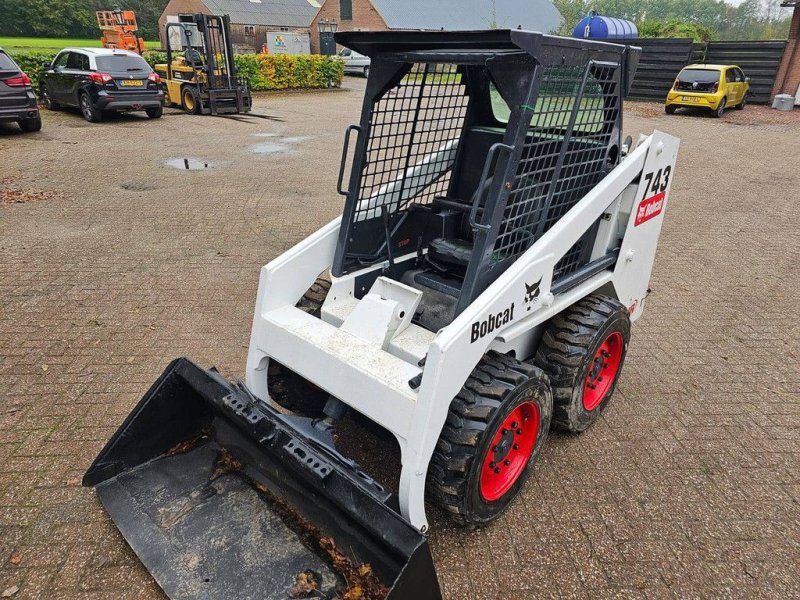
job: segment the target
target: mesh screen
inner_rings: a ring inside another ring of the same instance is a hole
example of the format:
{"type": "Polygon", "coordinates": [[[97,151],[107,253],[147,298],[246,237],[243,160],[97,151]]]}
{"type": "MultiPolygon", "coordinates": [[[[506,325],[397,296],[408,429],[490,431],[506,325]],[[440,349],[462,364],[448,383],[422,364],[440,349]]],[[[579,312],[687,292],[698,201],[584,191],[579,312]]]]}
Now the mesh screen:
{"type": "Polygon", "coordinates": [[[385,205],[391,215],[403,209],[412,201],[419,204],[428,204],[436,196],[444,194],[448,189],[458,141],[461,135],[469,100],[457,65],[416,64],[400,83],[373,104],[370,119],[370,129],[366,157],[361,177],[355,222],[378,216],[380,207],[385,205]]]}
{"type": "MultiPolygon", "coordinates": [[[[619,100],[616,88],[616,66],[587,65],[578,67],[550,66],[543,69],[539,95],[535,106],[527,107],[531,112],[531,122],[494,249],[495,260],[501,260],[517,256],[526,250],[581,199],[606,173],[608,147],[618,116],[619,100]]],[[[563,276],[581,266],[584,247],[591,236],[586,235],[566,254],[556,268],[555,277],[563,276]]]]}

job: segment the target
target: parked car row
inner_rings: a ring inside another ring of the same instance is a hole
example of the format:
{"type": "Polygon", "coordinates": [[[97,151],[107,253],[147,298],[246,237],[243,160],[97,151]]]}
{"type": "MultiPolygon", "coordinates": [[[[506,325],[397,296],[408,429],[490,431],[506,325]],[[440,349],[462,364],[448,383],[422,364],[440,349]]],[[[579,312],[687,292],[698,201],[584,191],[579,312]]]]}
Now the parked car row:
{"type": "MultiPolygon", "coordinates": [[[[159,118],[163,115],[164,93],[159,76],[140,55],[125,50],[101,48],[66,48],[57,54],[53,61],[43,63],[44,71],[37,83],[41,100],[49,110],[58,110],[64,107],[79,108],[85,119],[91,122],[99,122],[106,112],[120,112],[143,111],[151,118],[159,118]]],[[[33,83],[7,52],[0,48],[0,121],[16,121],[24,132],[40,131],[42,123],[33,83]]]]}
{"type": "MultiPolygon", "coordinates": [[[[151,118],[161,118],[166,95],[160,77],[140,55],[125,50],[100,48],[65,48],[50,62],[43,63],[44,71],[38,84],[41,99],[49,110],[58,110],[64,107],[78,107],[85,119],[95,123],[101,121],[104,113],[112,111],[120,112],[143,111],[151,118]]],[[[712,112],[714,116],[721,117],[727,108],[743,109],[747,101],[750,80],[737,65],[693,64],[681,70],[666,98],[665,113],[674,114],[678,108],[701,108],[712,112]]],[[[4,50],[0,47],[0,121],[16,121],[24,132],[40,131],[42,124],[33,82],[4,50]]],[[[344,63],[345,72],[369,76],[370,58],[346,48],[338,54],[344,63]]]]}

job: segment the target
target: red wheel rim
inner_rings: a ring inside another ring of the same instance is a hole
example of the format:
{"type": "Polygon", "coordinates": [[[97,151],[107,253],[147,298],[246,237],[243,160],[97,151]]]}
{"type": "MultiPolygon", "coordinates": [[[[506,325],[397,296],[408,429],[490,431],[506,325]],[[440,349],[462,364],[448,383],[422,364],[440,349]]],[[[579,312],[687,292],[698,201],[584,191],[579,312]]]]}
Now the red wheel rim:
{"type": "Polygon", "coordinates": [[[535,448],[540,426],[540,413],[538,405],[532,402],[525,402],[514,409],[505,419],[498,429],[490,446],[481,471],[480,484],[481,494],[486,501],[491,502],[501,498],[514,484],[522,474],[535,448]]]}
{"type": "Polygon", "coordinates": [[[624,344],[622,336],[619,332],[614,332],[603,341],[589,365],[589,370],[585,379],[583,395],[583,405],[586,411],[592,411],[600,405],[613,385],[618,373],[622,358],[624,344]]]}

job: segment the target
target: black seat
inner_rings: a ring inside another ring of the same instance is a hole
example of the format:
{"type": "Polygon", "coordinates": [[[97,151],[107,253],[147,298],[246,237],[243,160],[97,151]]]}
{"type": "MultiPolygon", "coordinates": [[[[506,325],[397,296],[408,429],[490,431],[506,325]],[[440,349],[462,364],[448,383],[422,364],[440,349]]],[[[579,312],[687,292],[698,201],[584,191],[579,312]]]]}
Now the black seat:
{"type": "Polygon", "coordinates": [[[472,243],[461,239],[451,238],[436,238],[430,242],[428,249],[428,256],[435,264],[453,267],[458,271],[462,273],[466,271],[472,255],[473,247],[472,243]]]}

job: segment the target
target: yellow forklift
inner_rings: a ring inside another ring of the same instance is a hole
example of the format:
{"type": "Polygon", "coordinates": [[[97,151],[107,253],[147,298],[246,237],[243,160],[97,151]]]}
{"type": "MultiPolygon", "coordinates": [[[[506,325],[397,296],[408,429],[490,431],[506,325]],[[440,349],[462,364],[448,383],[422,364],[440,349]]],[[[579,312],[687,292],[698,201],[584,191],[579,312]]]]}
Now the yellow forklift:
{"type": "Polygon", "coordinates": [[[190,114],[209,114],[213,115],[250,112],[252,102],[252,96],[246,80],[237,77],[230,34],[230,19],[228,15],[191,14],[179,16],[179,21],[166,24],[167,64],[156,64],[155,69],[161,78],[165,93],[165,105],[180,107],[190,114]]]}

